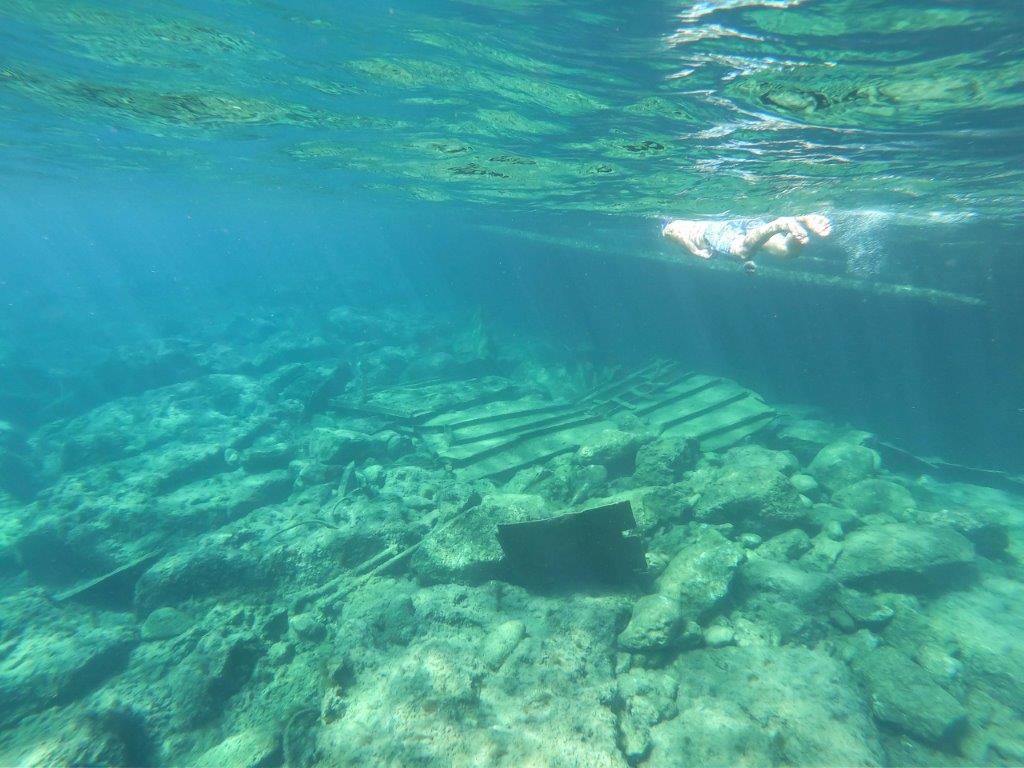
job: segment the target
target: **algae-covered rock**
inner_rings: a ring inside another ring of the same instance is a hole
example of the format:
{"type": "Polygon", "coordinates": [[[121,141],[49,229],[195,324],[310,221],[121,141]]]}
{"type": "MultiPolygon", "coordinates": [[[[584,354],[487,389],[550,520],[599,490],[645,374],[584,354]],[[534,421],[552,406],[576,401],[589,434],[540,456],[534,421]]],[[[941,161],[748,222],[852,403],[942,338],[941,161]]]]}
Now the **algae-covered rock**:
{"type": "Polygon", "coordinates": [[[226,545],[219,546],[213,542],[208,542],[205,546],[194,549],[186,549],[159,560],[139,578],[135,588],[135,606],[138,611],[145,614],[164,606],[177,606],[187,600],[232,592],[253,587],[265,578],[254,555],[235,550],[226,545]]]}
{"type": "Polygon", "coordinates": [[[735,571],[747,555],[742,546],[729,540],[713,529],[704,529],[672,559],[657,581],[658,592],[671,598],[680,605],[686,619],[698,620],[727,595],[735,571]]]}
{"type": "Polygon", "coordinates": [[[774,643],[783,644],[797,643],[811,645],[821,640],[829,630],[826,616],[836,585],[834,581],[824,574],[794,564],[764,559],[753,555],[737,572],[735,591],[741,603],[743,615],[756,622],[761,632],[774,643]]]}
{"type": "Polygon", "coordinates": [[[192,625],[192,620],[186,613],[169,606],[165,606],[152,611],[147,617],[141,628],[140,633],[143,640],[152,641],[172,638],[188,630],[192,625]]]}
{"type": "Polygon", "coordinates": [[[915,504],[913,497],[904,487],[890,481],[879,479],[865,479],[847,486],[832,496],[833,503],[854,510],[862,515],[886,515],[900,520],[906,510],[914,508],[915,504]]]}
{"type": "Polygon", "coordinates": [[[278,739],[274,733],[260,728],[251,728],[231,735],[196,758],[193,764],[198,768],[266,768],[273,764],[274,757],[280,752],[278,739]]]}
{"type": "Polygon", "coordinates": [[[693,651],[681,658],[671,670],[679,685],[677,697],[679,715],[652,727],[649,768],[675,768],[681,765],[824,765],[869,766],[884,763],[877,730],[845,667],[823,652],[800,647],[730,647],[693,651]]]}
{"type": "Polygon", "coordinates": [[[790,482],[799,494],[810,496],[814,494],[818,491],[819,485],[813,476],[807,474],[797,473],[790,476],[790,482]]]}
{"type": "Polygon", "coordinates": [[[801,504],[798,494],[784,474],[768,467],[755,467],[750,469],[730,465],[718,472],[696,505],[695,516],[697,520],[712,523],[731,523],[741,530],[768,533],[795,527],[804,522],[809,513],[801,504]]]}
{"type": "Polygon", "coordinates": [[[616,429],[605,429],[590,439],[577,450],[576,458],[581,465],[597,464],[605,467],[610,474],[629,474],[634,471],[637,452],[641,442],[641,435],[616,429]]]}
{"type": "Polygon", "coordinates": [[[854,660],[853,668],[869,692],[873,713],[878,720],[901,730],[916,738],[932,743],[948,743],[955,740],[967,723],[967,712],[957,700],[931,679],[927,672],[911,659],[892,648],[881,647],[854,660]]]}
{"type": "Polygon", "coordinates": [[[7,726],[29,713],[55,705],[64,705],[79,699],[105,680],[121,671],[133,646],[137,643],[137,632],[125,615],[97,615],[95,626],[80,619],[72,623],[23,628],[6,643],[0,663],[0,725],[7,726]]]}
{"type": "Polygon", "coordinates": [[[800,559],[812,546],[810,537],[801,529],[791,529],[768,539],[762,543],[758,549],[758,557],[785,562],[784,561],[800,559]]]}
{"type": "Polygon", "coordinates": [[[790,452],[773,450],[756,444],[748,444],[734,447],[728,450],[723,456],[723,460],[726,465],[740,467],[747,471],[758,469],[764,469],[773,470],[788,475],[794,472],[799,466],[798,459],[790,452]]]}
{"type": "Polygon", "coordinates": [[[857,585],[882,586],[889,590],[904,589],[912,590],[926,586],[949,583],[955,586],[958,579],[964,578],[975,555],[971,543],[951,528],[925,525],[911,525],[897,523],[866,527],[848,535],[833,570],[833,575],[841,582],[857,585]]]}
{"type": "Polygon", "coordinates": [[[689,644],[689,632],[681,632],[687,621],[698,621],[712,609],[728,592],[735,570],[745,557],[745,551],[741,545],[729,540],[713,529],[703,529],[674,556],[658,579],[656,593],[640,598],[635,604],[630,622],[619,636],[619,646],[634,652],[654,651],[689,644]]]}
{"type": "Polygon", "coordinates": [[[659,592],[641,597],[634,605],[632,615],[628,625],[620,634],[618,638],[619,645],[627,651],[641,652],[665,649],[676,643],[683,620],[683,613],[679,604],[670,597],[659,592]]]}
{"type": "Polygon", "coordinates": [[[493,494],[488,496],[475,508],[452,525],[444,527],[428,535],[411,558],[411,569],[423,583],[441,583],[451,581],[477,583],[497,576],[503,553],[496,535],[498,524],[540,519],[548,515],[548,511],[544,499],[539,496],[527,494],[493,494]]]}
{"type": "Polygon", "coordinates": [[[382,458],[387,455],[387,440],[383,437],[361,433],[350,429],[316,428],[310,439],[310,457],[321,464],[334,465],[346,465],[352,461],[361,461],[369,457],[382,458]]]}
{"type": "Polygon", "coordinates": [[[525,627],[522,621],[516,620],[511,620],[502,623],[493,629],[482,642],[480,650],[480,658],[489,669],[498,669],[512,653],[525,635],[525,627]]]}
{"type": "Polygon", "coordinates": [[[624,754],[631,763],[638,761],[647,755],[650,748],[650,729],[662,721],[674,717],[677,713],[676,696],[678,684],[672,675],[661,671],[637,669],[619,676],[616,681],[616,694],[618,725],[624,754]]]}
{"type": "Polygon", "coordinates": [[[866,478],[877,470],[881,463],[880,456],[873,450],[862,445],[844,442],[837,442],[827,445],[819,451],[810,464],[809,471],[820,484],[830,491],[834,492],[866,478]]]}
{"type": "Polygon", "coordinates": [[[641,447],[636,455],[634,477],[640,485],[668,485],[679,481],[685,472],[694,466],[699,455],[699,443],[696,439],[681,437],[669,437],[656,440],[641,447]]]}
{"type": "Polygon", "coordinates": [[[223,711],[229,699],[239,693],[250,680],[258,660],[264,654],[265,648],[255,635],[247,630],[236,631],[226,628],[204,635],[184,660],[173,671],[167,680],[175,692],[175,714],[180,723],[194,726],[210,720],[223,711]]]}

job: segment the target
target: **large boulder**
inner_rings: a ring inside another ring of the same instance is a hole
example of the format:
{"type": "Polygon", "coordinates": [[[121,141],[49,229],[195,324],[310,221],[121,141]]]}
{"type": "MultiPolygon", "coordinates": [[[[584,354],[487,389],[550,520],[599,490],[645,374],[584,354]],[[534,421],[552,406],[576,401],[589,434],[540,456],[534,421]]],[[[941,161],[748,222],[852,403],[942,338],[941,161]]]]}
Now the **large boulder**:
{"type": "Polygon", "coordinates": [[[769,534],[798,527],[806,522],[808,512],[786,475],[767,466],[744,467],[740,465],[728,465],[716,474],[695,507],[695,519],[710,523],[731,523],[741,530],[769,534]]]}
{"type": "Polygon", "coordinates": [[[637,601],[630,622],[619,636],[619,646],[634,652],[662,650],[670,647],[688,645],[695,634],[692,627],[687,624],[701,620],[727,595],[736,569],[746,556],[742,546],[729,540],[713,529],[707,528],[699,531],[692,541],[674,556],[658,579],[656,592],[637,601]]]}
{"type": "Polygon", "coordinates": [[[974,550],[969,540],[949,527],[895,523],[862,528],[849,535],[833,569],[834,577],[843,583],[884,588],[888,591],[912,591],[931,586],[954,583],[967,575],[974,557],[974,550]]]}
{"type": "Polygon", "coordinates": [[[903,487],[890,481],[879,479],[865,479],[847,486],[832,496],[833,502],[839,506],[854,510],[861,515],[882,515],[897,519],[902,519],[906,511],[915,507],[914,497],[903,487]]]}
{"type": "Polygon", "coordinates": [[[877,719],[914,737],[935,744],[946,744],[954,741],[966,725],[967,713],[963,706],[950,694],[931,679],[927,672],[911,659],[892,648],[882,647],[855,659],[852,666],[869,692],[872,709],[877,719]]]}
{"type": "Polygon", "coordinates": [[[753,646],[694,651],[683,656],[671,672],[680,683],[677,696],[678,716],[652,726],[648,768],[672,768],[683,765],[833,765],[862,766],[881,765],[884,760],[877,731],[845,667],[825,653],[800,647],[780,648],[753,646]]]}
{"type": "Polygon", "coordinates": [[[810,464],[809,471],[822,486],[833,492],[866,478],[880,468],[881,460],[877,452],[865,446],[846,442],[837,442],[827,445],[819,451],[810,464]]]}
{"type": "Polygon", "coordinates": [[[640,485],[668,485],[680,480],[686,471],[693,468],[699,456],[699,442],[692,438],[680,437],[666,437],[654,441],[640,448],[636,455],[634,477],[640,485]]]}

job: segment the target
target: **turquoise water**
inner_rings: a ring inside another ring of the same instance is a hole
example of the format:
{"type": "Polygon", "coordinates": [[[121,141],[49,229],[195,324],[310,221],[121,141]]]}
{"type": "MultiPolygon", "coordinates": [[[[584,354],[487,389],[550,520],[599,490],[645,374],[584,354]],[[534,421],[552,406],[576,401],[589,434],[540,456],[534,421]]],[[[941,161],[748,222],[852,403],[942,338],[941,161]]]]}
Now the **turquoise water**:
{"type": "Polygon", "coordinates": [[[1024,762],[1023,679],[1024,392],[1021,233],[1024,22],[1017,3],[745,2],[603,4],[579,1],[104,3],[6,0],[0,21],[0,765],[403,766],[1018,765],[1024,762]],[[785,261],[760,250],[754,275],[725,253],[704,262],[659,235],[667,220],[768,220],[816,211],[829,216],[833,231],[785,261]]]}

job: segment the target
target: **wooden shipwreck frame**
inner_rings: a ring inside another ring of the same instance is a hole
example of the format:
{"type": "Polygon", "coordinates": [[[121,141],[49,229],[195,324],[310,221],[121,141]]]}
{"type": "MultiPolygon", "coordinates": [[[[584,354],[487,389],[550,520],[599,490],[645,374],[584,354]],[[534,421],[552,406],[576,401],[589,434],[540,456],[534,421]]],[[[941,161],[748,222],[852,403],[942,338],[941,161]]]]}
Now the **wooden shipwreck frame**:
{"type": "Polygon", "coordinates": [[[777,415],[758,395],[727,379],[685,372],[679,364],[661,361],[618,377],[570,401],[546,399],[534,394],[525,394],[508,380],[491,376],[454,382],[434,380],[398,386],[371,393],[360,403],[339,403],[344,409],[391,420],[396,428],[418,436],[438,457],[466,479],[506,476],[533,464],[576,449],[598,439],[604,430],[617,429],[617,419],[629,414],[636,418],[653,434],[697,439],[705,451],[727,448],[766,427],[777,415]]]}

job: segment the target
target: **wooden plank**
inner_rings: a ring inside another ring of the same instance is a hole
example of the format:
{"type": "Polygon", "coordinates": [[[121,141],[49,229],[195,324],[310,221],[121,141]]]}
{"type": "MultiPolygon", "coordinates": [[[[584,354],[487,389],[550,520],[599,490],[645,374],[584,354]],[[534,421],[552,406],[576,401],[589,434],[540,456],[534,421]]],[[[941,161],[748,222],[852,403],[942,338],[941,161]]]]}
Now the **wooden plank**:
{"type": "Polygon", "coordinates": [[[429,419],[416,428],[424,432],[446,431],[474,425],[513,419],[536,414],[542,414],[573,408],[571,404],[558,401],[539,401],[530,397],[517,400],[507,401],[490,401],[474,407],[443,413],[429,419]]]}
{"type": "Polygon", "coordinates": [[[79,583],[69,588],[53,594],[50,598],[56,603],[60,603],[83,596],[87,596],[91,593],[100,590],[105,586],[122,576],[126,578],[137,577],[144,570],[163,555],[159,552],[150,552],[121,566],[99,576],[79,583]]]}

